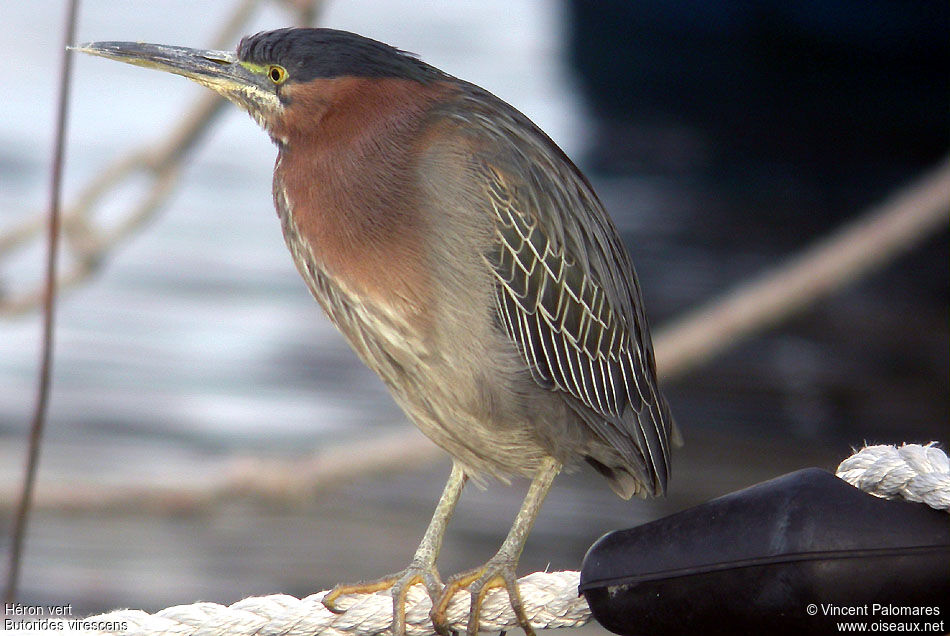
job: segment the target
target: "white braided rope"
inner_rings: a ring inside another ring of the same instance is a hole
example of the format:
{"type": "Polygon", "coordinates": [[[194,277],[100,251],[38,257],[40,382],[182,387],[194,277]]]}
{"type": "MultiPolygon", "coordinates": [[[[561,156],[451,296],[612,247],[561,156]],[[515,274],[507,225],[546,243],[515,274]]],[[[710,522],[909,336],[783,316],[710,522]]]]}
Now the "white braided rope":
{"type": "MultiPolygon", "coordinates": [[[[297,636],[320,634],[328,636],[371,636],[391,634],[392,598],[384,592],[343,596],[337,602],[343,614],[330,613],[321,603],[325,590],[301,599],[281,594],[248,598],[228,606],[211,603],[199,603],[170,607],[153,614],[138,610],[120,610],[84,619],[82,624],[69,626],[107,634],[175,635],[240,636],[244,635],[297,636]]],[[[942,510],[950,510],[950,460],[933,442],[927,445],[879,446],[864,447],[838,466],[838,477],[869,493],[886,498],[900,497],[942,510]]],[[[582,626],[590,620],[591,614],[585,599],[578,595],[579,571],[535,572],[518,580],[525,611],[534,629],[545,629],[582,626]]],[[[481,610],[481,630],[491,632],[516,629],[517,625],[505,589],[488,591],[481,610]]],[[[408,636],[430,636],[434,633],[428,614],[431,604],[422,586],[417,584],[407,593],[406,618],[408,636]]],[[[464,632],[469,610],[470,595],[464,589],[454,596],[447,610],[448,623],[457,631],[464,632]]]]}
{"type": "Polygon", "coordinates": [[[838,477],[866,492],[886,499],[902,498],[908,501],[924,503],[935,509],[950,511],[950,462],[946,453],[935,446],[936,441],[926,445],[906,444],[899,447],[887,445],[866,446],[839,465],[836,473],[838,477]]]}
{"type": "MultiPolygon", "coordinates": [[[[210,603],[174,606],[152,614],[137,610],[120,610],[85,619],[91,623],[111,624],[99,633],[185,636],[191,634],[240,636],[245,635],[291,636],[321,634],[328,636],[390,634],[392,618],[392,598],[385,593],[348,595],[340,598],[337,603],[343,614],[333,614],[321,602],[326,590],[301,599],[281,594],[248,598],[228,606],[210,603]]],[[[585,599],[578,594],[579,572],[575,571],[535,572],[517,581],[526,615],[535,629],[583,626],[591,619],[590,611],[585,599]]],[[[481,607],[481,630],[494,632],[518,628],[505,589],[499,588],[488,591],[481,607]]],[[[428,614],[431,604],[423,586],[415,585],[408,591],[406,607],[407,636],[428,636],[434,633],[428,614]]],[[[450,627],[464,633],[469,611],[470,594],[463,590],[454,596],[446,612],[450,627]]]]}

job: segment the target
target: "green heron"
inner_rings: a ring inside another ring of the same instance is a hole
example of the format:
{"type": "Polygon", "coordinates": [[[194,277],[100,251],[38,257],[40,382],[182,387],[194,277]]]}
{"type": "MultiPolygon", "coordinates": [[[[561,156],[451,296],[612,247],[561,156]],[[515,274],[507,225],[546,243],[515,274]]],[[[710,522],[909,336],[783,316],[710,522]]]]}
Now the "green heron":
{"type": "Polygon", "coordinates": [[[478,632],[480,604],[489,588],[505,587],[520,626],[533,633],[519,596],[514,570],[541,504],[561,466],[586,459],[621,497],[662,495],[668,482],[672,418],[657,383],[653,350],[634,268],[614,226],[586,177],[542,130],[516,109],[480,87],[454,77],[405,52],[360,35],[331,29],[287,28],[245,37],[233,53],[129,42],[95,42],[79,47],[84,52],[181,75],[213,89],[248,112],[268,133],[278,148],[272,193],[286,243],[310,291],[365,364],[378,373],[408,417],[454,459],[452,471],[427,530],[407,570],[375,581],[335,587],[323,601],[332,610],[341,594],[391,589],[394,601],[393,633],[405,634],[405,595],[411,586],[422,582],[431,598],[433,627],[447,634],[445,611],[454,593],[465,588],[471,594],[468,634],[478,632]],[[533,479],[521,508],[499,551],[484,565],[442,581],[435,566],[445,529],[467,480],[492,476],[504,481],[515,475],[533,479]]]}

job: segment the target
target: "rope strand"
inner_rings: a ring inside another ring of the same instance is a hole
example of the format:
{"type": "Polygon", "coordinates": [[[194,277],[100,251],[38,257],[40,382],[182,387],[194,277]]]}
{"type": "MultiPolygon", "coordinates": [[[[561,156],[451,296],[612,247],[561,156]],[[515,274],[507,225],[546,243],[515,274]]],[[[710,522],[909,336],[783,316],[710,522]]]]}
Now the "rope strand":
{"type": "Polygon", "coordinates": [[[926,445],[906,444],[899,447],[887,445],[867,446],[839,464],[836,474],[841,479],[870,494],[887,499],[903,498],[908,501],[923,503],[935,509],[950,511],[950,461],[944,451],[936,447],[936,441],[926,445]]]}

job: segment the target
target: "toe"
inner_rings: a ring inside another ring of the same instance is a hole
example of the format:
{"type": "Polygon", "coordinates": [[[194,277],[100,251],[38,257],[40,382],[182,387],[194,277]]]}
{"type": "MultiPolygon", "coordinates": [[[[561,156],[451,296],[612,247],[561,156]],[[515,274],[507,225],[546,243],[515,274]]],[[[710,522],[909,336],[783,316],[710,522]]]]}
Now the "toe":
{"type": "Polygon", "coordinates": [[[444,586],[433,602],[432,608],[430,612],[430,619],[436,632],[441,636],[448,636],[454,631],[449,628],[447,613],[448,607],[456,593],[463,589],[475,579],[471,576],[475,571],[455,574],[447,580],[444,586]]]}
{"type": "Polygon", "coordinates": [[[450,630],[448,624],[447,610],[455,594],[466,587],[470,593],[470,606],[466,631],[468,636],[475,636],[479,630],[483,603],[488,592],[494,588],[503,587],[508,592],[509,601],[517,622],[528,636],[536,636],[524,611],[515,575],[514,565],[506,560],[496,562],[490,561],[483,567],[455,575],[448,580],[437,602],[434,603],[430,616],[437,632],[443,636],[448,636],[450,630]]]}
{"type": "Polygon", "coordinates": [[[441,580],[434,566],[419,566],[414,564],[402,572],[372,581],[353,584],[342,584],[336,586],[322,598],[323,605],[332,612],[339,614],[346,610],[338,605],[340,597],[355,594],[371,594],[389,589],[393,599],[393,613],[392,632],[394,636],[406,636],[406,607],[408,591],[415,585],[422,582],[433,605],[442,588],[441,580]]]}
{"type": "Polygon", "coordinates": [[[396,582],[396,577],[388,576],[377,580],[352,584],[338,584],[325,595],[322,600],[323,605],[330,611],[338,614],[344,611],[337,606],[338,599],[342,596],[354,594],[370,594],[379,591],[391,588],[396,582]]]}

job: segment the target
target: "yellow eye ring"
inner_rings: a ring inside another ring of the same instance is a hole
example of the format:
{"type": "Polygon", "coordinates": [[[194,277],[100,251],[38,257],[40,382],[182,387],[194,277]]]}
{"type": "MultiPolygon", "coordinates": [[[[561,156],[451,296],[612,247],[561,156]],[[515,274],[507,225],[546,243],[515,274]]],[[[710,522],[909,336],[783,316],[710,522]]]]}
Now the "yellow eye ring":
{"type": "Polygon", "coordinates": [[[287,78],[287,72],[284,67],[277,65],[268,66],[267,75],[272,82],[276,85],[282,84],[287,78]]]}

